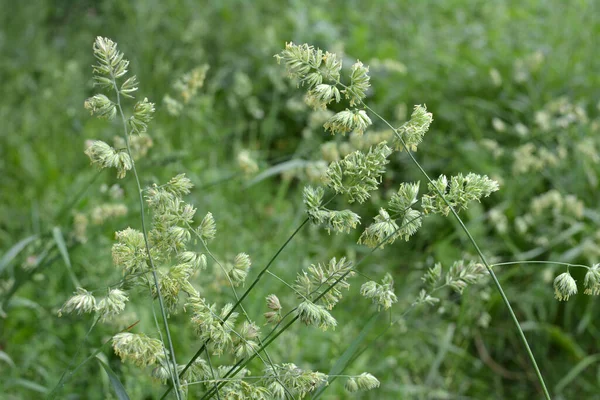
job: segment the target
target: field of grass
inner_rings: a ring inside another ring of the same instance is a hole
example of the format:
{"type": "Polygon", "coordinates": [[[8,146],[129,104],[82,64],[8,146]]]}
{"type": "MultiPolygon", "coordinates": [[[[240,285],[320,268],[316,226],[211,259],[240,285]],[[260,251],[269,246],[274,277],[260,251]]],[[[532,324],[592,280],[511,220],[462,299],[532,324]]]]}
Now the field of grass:
{"type": "MultiPolygon", "coordinates": [[[[551,399],[600,397],[600,332],[597,299],[600,289],[600,56],[600,4],[595,1],[374,1],[135,1],[46,0],[14,3],[0,0],[0,148],[0,399],[60,398],[71,399],[159,399],[173,383],[171,356],[140,366],[114,353],[112,338],[120,332],[166,337],[164,312],[180,371],[204,343],[192,316],[196,306],[182,290],[178,307],[161,308],[151,273],[131,284],[111,254],[118,230],[141,229],[139,190],[132,170],[121,180],[113,169],[97,170],[84,152],[95,139],[125,151],[120,116],[108,122],[91,116],[83,102],[102,90],[94,86],[92,45],[98,36],[115,40],[140,83],[135,100],[120,99],[128,116],[137,100],[147,97],[156,109],[145,136],[131,141],[141,188],[161,185],[182,172],[195,185],[183,200],[196,209],[195,228],[210,211],[216,223],[216,237],[209,242],[201,233],[188,241],[189,249],[206,254],[207,267],[189,276],[191,287],[218,311],[250,289],[234,329],[238,333],[246,316],[260,327],[260,344],[275,325],[265,319],[267,295],[276,294],[290,322],[302,300],[291,286],[310,265],[344,257],[356,267],[349,287],[331,313],[338,325],[327,331],[296,321],[247,364],[246,384],[265,387],[265,367],[286,364],[329,375],[305,393],[289,385],[281,398],[364,399],[544,399],[544,390],[502,295],[482,264],[462,292],[444,284],[429,303],[418,296],[428,283],[422,278],[439,262],[445,275],[456,261],[473,266],[484,258],[491,264],[535,357],[551,399]],[[378,186],[363,203],[329,189],[325,196],[329,210],[353,210],[362,220],[350,233],[336,233],[306,220],[305,187],[327,186],[327,166],[354,151],[364,151],[395,134],[373,110],[397,129],[410,120],[413,107],[422,103],[434,118],[417,152],[393,151],[378,186]],[[276,61],[288,42],[307,43],[339,55],[345,78],[357,59],[369,67],[370,85],[363,100],[372,123],[362,136],[326,133],[322,123],[348,105],[331,103],[328,111],[314,110],[303,102],[308,89],[287,78],[285,65],[276,61]],[[411,154],[430,177],[483,174],[499,183],[499,190],[459,211],[461,220],[430,211],[414,236],[372,249],[357,241],[402,183],[420,181],[419,197],[432,192],[411,154]],[[120,285],[130,298],[124,311],[100,321],[97,315],[59,312],[79,286],[104,297],[110,285],[120,285]],[[364,296],[363,283],[384,280],[389,273],[397,301],[388,308],[364,296]],[[367,371],[379,380],[378,388],[349,394],[347,380],[367,371]],[[248,253],[253,266],[233,291],[230,282],[238,253],[248,253]],[[577,292],[562,302],[572,280],[554,281],[566,271],[576,280],[577,292]]],[[[189,399],[251,399],[237,380],[217,379],[241,359],[230,351],[201,353],[208,366],[204,376],[180,381],[189,399]]],[[[145,210],[146,225],[159,212],[145,210]]],[[[159,274],[169,270],[157,257],[159,274]]]]}

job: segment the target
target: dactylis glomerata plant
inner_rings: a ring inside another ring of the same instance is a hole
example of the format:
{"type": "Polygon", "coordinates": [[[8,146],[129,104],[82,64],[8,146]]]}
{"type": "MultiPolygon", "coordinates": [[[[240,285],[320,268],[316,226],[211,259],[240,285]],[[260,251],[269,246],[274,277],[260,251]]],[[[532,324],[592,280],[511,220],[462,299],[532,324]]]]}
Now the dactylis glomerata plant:
{"type": "MultiPolygon", "coordinates": [[[[250,256],[239,253],[231,263],[220,263],[206,246],[216,235],[215,220],[209,211],[199,223],[193,222],[197,210],[182,199],[194,185],[181,173],[166,183],[142,189],[136,166],[136,143],[148,138],[147,133],[155,108],[147,98],[137,101],[127,117],[122,102],[123,98],[133,98],[139,86],[135,76],[127,77],[129,63],[111,39],[97,37],[93,47],[97,63],[93,68],[95,84],[108,93],[94,95],[85,102],[86,109],[99,118],[112,120],[118,117],[123,125],[122,147],[114,147],[101,140],[92,141],[85,152],[97,168],[114,168],[120,180],[132,171],[139,192],[141,231],[130,227],[117,232],[112,251],[113,264],[123,272],[123,279],[100,292],[79,288],[58,313],[92,313],[96,315],[95,323],[110,320],[124,311],[130,298],[142,290],[158,301],[163,327],[153,309],[157,335],[130,332],[130,328],[113,336],[111,341],[115,352],[122,360],[143,368],[151,368],[153,378],[170,385],[163,398],[172,390],[177,399],[186,396],[192,384],[205,387],[204,399],[214,396],[225,399],[271,399],[304,398],[307,394],[328,383],[328,375],[301,369],[292,363],[274,364],[265,347],[296,320],[325,329],[335,327],[336,322],[329,312],[342,297],[340,290],[349,287],[346,278],[353,275],[352,265],[343,258],[312,266],[298,276],[295,285],[287,285],[298,294],[301,303],[289,313],[282,315],[282,307],[276,295],[267,296],[265,320],[274,326],[272,331],[261,339],[260,328],[246,313],[241,303],[268,268],[263,269],[243,295],[238,296],[235,288],[245,283],[251,264],[250,256]],[[221,306],[211,303],[202,297],[194,281],[195,273],[208,267],[207,256],[213,259],[226,276],[238,302],[221,306]],[[190,361],[184,365],[178,364],[168,323],[168,315],[182,310],[190,314],[190,324],[203,344],[190,361]],[[264,364],[263,375],[257,380],[245,379],[251,373],[245,366],[257,356],[264,364]],[[238,362],[234,365],[218,364],[214,358],[225,354],[238,362]],[[145,220],[145,204],[152,212],[152,223],[148,226],[145,220]],[[289,316],[296,316],[282,330],[275,331],[289,316]],[[193,250],[192,243],[201,243],[204,252],[193,250]],[[239,321],[238,306],[245,320],[239,321]]],[[[368,390],[379,386],[378,380],[369,373],[346,377],[348,391],[368,390]]]]}
{"type": "MultiPolygon", "coordinates": [[[[358,60],[351,67],[349,77],[342,82],[342,63],[336,54],[325,52],[307,44],[299,45],[289,43],[276,59],[285,64],[289,77],[307,89],[305,103],[317,110],[324,110],[332,103],[347,102],[347,109],[332,115],[322,126],[333,135],[352,133],[354,137],[363,135],[372,122],[370,115],[379,119],[391,132],[387,139],[376,143],[367,151],[357,150],[340,159],[336,151],[327,151],[329,157],[334,159],[325,173],[325,185],[337,195],[346,195],[349,203],[366,201],[381,182],[391,155],[395,151],[405,151],[427,181],[427,191],[419,197],[420,182],[403,183],[360,235],[358,243],[376,249],[391,244],[398,239],[409,240],[420,228],[424,217],[433,213],[445,216],[452,214],[459,223],[480,257],[481,263],[458,261],[447,271],[443,280],[441,264],[436,264],[423,279],[426,285],[417,298],[413,305],[438,303],[439,299],[431,295],[439,289],[449,287],[460,294],[468,284],[474,283],[489,274],[500,292],[523,342],[547,399],[549,395],[538,367],[516,317],[492,269],[458,214],[472,202],[488,196],[499,189],[498,183],[484,176],[472,173],[448,177],[442,175],[436,179],[431,179],[411,153],[417,150],[433,119],[424,105],[416,105],[410,119],[400,127],[395,127],[364,103],[370,85],[369,68],[358,60]]],[[[304,190],[304,200],[310,221],[337,233],[346,233],[358,227],[361,217],[350,210],[333,210],[325,206],[325,188],[307,186],[304,190]]],[[[388,308],[396,301],[391,275],[386,275],[381,284],[373,281],[363,284],[360,293],[381,307],[388,308]]],[[[564,276],[556,286],[564,298],[577,289],[564,276]]]]}
{"type": "MultiPolygon", "coordinates": [[[[60,312],[96,313],[97,320],[108,320],[124,310],[134,287],[141,287],[159,303],[163,328],[155,316],[158,338],[140,333],[122,332],[111,338],[115,353],[124,361],[151,368],[154,378],[169,385],[163,399],[171,392],[181,399],[196,383],[205,389],[202,398],[242,399],[274,399],[301,398],[318,389],[318,395],[336,376],[301,369],[292,363],[274,363],[266,348],[297,320],[323,330],[334,329],[338,323],[330,312],[342,297],[342,290],[347,289],[360,261],[354,265],[344,257],[316,264],[299,273],[294,284],[285,284],[297,294],[298,304],[286,313],[278,297],[274,294],[267,297],[264,318],[274,328],[264,336],[241,304],[265,274],[282,250],[308,221],[336,233],[349,233],[361,224],[361,217],[350,209],[336,210],[328,207],[327,190],[334,196],[345,196],[349,203],[364,203],[379,186],[393,152],[405,152],[424,176],[428,184],[423,194],[419,182],[402,183],[360,235],[358,242],[375,250],[400,240],[409,240],[421,227],[423,218],[430,214],[451,215],[458,220],[482,261],[456,261],[446,272],[438,263],[423,276],[424,287],[412,305],[439,303],[433,294],[446,286],[460,294],[466,287],[490,275],[508,308],[547,398],[548,392],[527,341],[492,269],[458,214],[472,202],[488,196],[499,188],[495,181],[474,173],[431,179],[412,154],[421,143],[433,119],[425,106],[416,105],[409,121],[396,128],[364,103],[370,84],[369,69],[359,61],[352,65],[346,83],[342,83],[342,62],[336,55],[310,46],[289,44],[276,58],[285,64],[290,77],[307,88],[306,103],[317,110],[324,110],[332,103],[347,102],[348,108],[331,116],[322,126],[329,133],[361,135],[373,124],[370,115],[376,117],[392,131],[391,137],[374,143],[368,150],[358,150],[334,159],[326,168],[324,185],[304,187],[303,196],[308,216],[240,296],[235,289],[246,282],[251,266],[250,256],[242,252],[230,263],[220,263],[208,249],[208,243],[216,236],[216,224],[210,212],[198,223],[194,222],[195,208],[182,199],[194,186],[182,173],[164,184],[141,190],[132,146],[147,130],[155,106],[145,98],[134,105],[130,116],[126,117],[120,99],[131,98],[138,88],[136,77],[126,78],[128,63],[111,40],[99,37],[94,44],[94,53],[99,63],[94,67],[95,83],[112,93],[113,99],[103,94],[94,95],[84,103],[93,115],[109,120],[119,116],[124,128],[124,148],[115,148],[102,141],[94,141],[86,151],[93,164],[101,168],[116,168],[118,178],[124,178],[129,170],[133,173],[139,192],[142,230],[127,228],[117,233],[112,253],[114,264],[123,271],[123,280],[107,289],[102,298],[80,287],[60,312]],[[190,323],[202,344],[190,361],[183,366],[177,362],[166,316],[181,310],[190,314],[190,323]],[[194,281],[196,272],[206,268],[210,257],[226,276],[236,300],[234,304],[217,305],[202,297],[194,281]],[[257,356],[264,364],[263,374],[258,377],[245,367],[257,356]],[[145,202],[152,212],[152,224],[147,229],[144,217],[145,202]],[[235,364],[217,363],[226,354],[235,364]],[[192,247],[193,242],[202,244],[202,253],[192,247]]],[[[392,275],[386,274],[380,282],[368,281],[361,286],[361,294],[381,309],[388,309],[397,302],[392,275]]],[[[380,382],[368,372],[346,377],[345,388],[351,392],[376,388],[380,382]]],[[[555,285],[557,298],[566,299],[577,291],[577,286],[566,272],[557,278],[555,285]]],[[[586,293],[598,295],[600,284],[598,269],[595,265],[586,276],[586,293]]]]}

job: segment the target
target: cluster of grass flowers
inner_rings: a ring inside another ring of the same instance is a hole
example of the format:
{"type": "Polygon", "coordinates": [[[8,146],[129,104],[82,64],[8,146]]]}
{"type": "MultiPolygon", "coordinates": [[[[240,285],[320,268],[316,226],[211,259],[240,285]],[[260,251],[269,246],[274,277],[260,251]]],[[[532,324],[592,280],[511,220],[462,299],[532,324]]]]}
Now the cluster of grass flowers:
{"type": "MultiPolygon", "coordinates": [[[[288,43],[284,51],[275,58],[285,64],[289,77],[307,88],[306,103],[314,108],[324,109],[332,102],[341,103],[343,93],[351,108],[334,114],[323,124],[324,129],[332,133],[364,135],[367,128],[373,124],[369,113],[380,120],[392,133],[392,149],[388,146],[386,140],[376,143],[366,152],[358,150],[341,160],[332,162],[327,170],[326,185],[337,194],[346,195],[349,203],[356,201],[363,203],[377,187],[386,171],[386,165],[393,150],[405,151],[427,181],[429,191],[419,199],[419,183],[405,183],[388,205],[388,210],[382,208],[360,237],[359,242],[374,248],[393,243],[398,236],[408,240],[421,226],[421,219],[430,214],[453,215],[462,227],[481,259],[482,264],[455,263],[447,274],[444,286],[448,286],[461,293],[466,285],[477,282],[484,271],[491,276],[511,314],[512,319],[533,365],[546,397],[550,397],[539,369],[517,319],[491,267],[457,213],[467,208],[470,202],[479,200],[500,189],[498,183],[487,177],[471,173],[465,176],[461,174],[448,178],[443,174],[437,179],[431,179],[412,154],[422,142],[433,119],[425,106],[416,106],[409,121],[397,128],[392,125],[363,102],[370,86],[367,67],[359,61],[354,64],[348,83],[342,83],[342,64],[336,56],[306,44],[300,45],[288,43]],[[419,201],[422,212],[417,209],[419,201]]],[[[332,211],[321,207],[324,190],[309,188],[304,195],[311,222],[324,225],[329,231],[336,225],[329,223],[332,211]]],[[[392,278],[387,276],[381,284],[369,281],[361,289],[362,294],[384,308],[389,308],[396,298],[391,287],[392,278]]],[[[347,223],[336,232],[347,232],[359,224],[360,216],[354,216],[341,221],[347,223]]],[[[418,297],[416,303],[423,302],[432,304],[439,301],[423,290],[418,297]]],[[[441,275],[441,266],[430,272],[430,280],[437,281],[441,275]]],[[[346,215],[351,215],[352,211],[346,210],[346,215]]]]}
{"type": "MultiPolygon", "coordinates": [[[[152,376],[168,386],[163,398],[173,390],[177,398],[183,398],[194,384],[204,387],[203,397],[268,399],[303,398],[318,389],[317,396],[336,377],[346,377],[345,387],[348,392],[376,389],[381,383],[367,371],[356,375],[330,375],[299,368],[290,362],[274,363],[266,348],[297,321],[326,331],[339,325],[331,311],[342,299],[363,260],[353,263],[343,257],[315,264],[299,272],[293,285],[285,283],[298,299],[291,307],[282,304],[277,294],[267,296],[264,319],[271,329],[266,335],[241,305],[266,273],[276,276],[268,270],[282,250],[308,222],[338,234],[348,234],[357,229],[363,218],[351,209],[336,210],[328,207],[334,197],[345,199],[348,205],[365,203],[380,186],[393,154],[406,154],[425,177],[428,191],[421,193],[421,182],[402,182],[360,234],[358,243],[376,251],[399,240],[409,241],[422,227],[422,220],[432,214],[455,217],[480,257],[482,262],[456,260],[445,273],[439,262],[422,277],[425,284],[412,305],[440,303],[442,298],[433,296],[444,287],[462,295],[466,287],[491,277],[509,310],[547,398],[549,394],[528,344],[509,303],[490,265],[457,213],[499,189],[498,183],[486,176],[473,173],[431,179],[413,155],[423,141],[434,118],[424,105],[415,106],[410,119],[396,128],[364,103],[370,87],[369,68],[358,60],[351,66],[345,85],[341,59],[336,55],[310,46],[289,44],[276,58],[285,64],[289,77],[307,89],[305,99],[307,106],[330,113],[322,124],[324,132],[349,136],[351,150],[341,157],[337,149],[330,146],[322,152],[331,160],[324,170],[322,184],[304,187],[303,196],[307,217],[251,282],[247,282],[252,266],[251,257],[242,251],[229,262],[220,263],[207,247],[217,234],[216,222],[209,211],[200,222],[195,222],[196,209],[183,198],[194,188],[191,180],[181,173],[164,184],[142,189],[135,162],[145,151],[148,140],[138,141],[140,152],[133,152],[134,137],[148,138],[147,133],[155,108],[146,98],[137,102],[127,119],[120,98],[132,98],[139,86],[135,76],[126,78],[128,62],[112,40],[99,37],[93,46],[98,63],[94,68],[96,85],[113,91],[114,101],[104,94],[96,94],[85,102],[85,107],[96,117],[110,120],[120,115],[124,128],[123,146],[112,146],[101,140],[94,140],[85,152],[96,167],[115,169],[120,180],[132,171],[139,190],[142,230],[127,228],[118,232],[112,250],[113,263],[123,272],[123,281],[108,288],[102,298],[80,286],[59,313],[95,313],[98,321],[107,321],[123,312],[136,287],[158,301],[163,327],[154,314],[158,339],[144,333],[120,332],[112,338],[113,349],[123,362],[130,362],[139,367],[153,367],[152,376]],[[187,364],[178,364],[169,329],[168,316],[181,311],[189,317],[189,324],[202,344],[187,364]],[[206,298],[195,280],[198,272],[207,268],[210,257],[227,279],[236,302],[221,305],[206,298]],[[251,382],[248,366],[257,357],[264,365],[263,374],[251,382]],[[378,119],[387,129],[370,137],[371,117],[378,119]],[[345,103],[349,106],[336,114],[327,110],[331,103],[345,103]],[[153,217],[150,225],[145,223],[145,204],[153,217]],[[242,294],[238,295],[236,288],[248,286],[242,294]]],[[[387,273],[379,280],[369,280],[361,285],[360,292],[378,311],[391,309],[397,302],[392,274],[387,273]]],[[[203,84],[207,67],[191,71],[176,86],[182,102],[165,98],[166,106],[178,110],[193,97],[203,84]]],[[[555,278],[554,285],[557,300],[566,300],[578,292],[576,283],[568,271],[555,278]]],[[[584,282],[586,294],[600,294],[600,275],[597,264],[588,269],[584,282]]],[[[238,155],[239,168],[249,175],[257,172],[258,166],[246,150],[238,155]]],[[[552,199],[539,199],[539,209],[554,203],[552,199]]]]}
{"type": "MultiPolygon", "coordinates": [[[[328,382],[329,377],[322,373],[301,369],[291,363],[274,364],[267,352],[265,340],[272,340],[283,331],[275,331],[286,316],[323,329],[334,328],[338,323],[329,312],[342,297],[342,290],[348,288],[347,278],[353,275],[352,264],[343,258],[312,266],[299,274],[295,284],[290,286],[298,295],[299,302],[290,314],[282,315],[282,306],[276,295],[267,297],[268,312],[263,317],[275,326],[269,335],[262,335],[258,324],[252,320],[240,304],[268,268],[263,270],[240,298],[235,288],[244,285],[252,265],[249,254],[240,253],[230,262],[220,263],[207,247],[217,234],[215,221],[210,211],[195,224],[196,209],[184,200],[194,184],[182,173],[167,182],[142,189],[134,161],[145,154],[144,142],[140,142],[142,151],[133,152],[135,138],[146,137],[155,106],[146,98],[134,104],[130,116],[126,117],[122,99],[133,97],[139,86],[135,76],[127,78],[128,62],[110,39],[98,37],[94,45],[94,54],[99,62],[94,68],[95,83],[110,93],[93,95],[84,105],[95,116],[109,121],[120,115],[123,125],[124,137],[114,142],[124,145],[114,147],[102,140],[93,140],[84,152],[98,169],[115,169],[117,178],[122,179],[131,171],[138,186],[142,229],[127,228],[116,232],[112,253],[113,264],[122,271],[123,280],[107,289],[105,295],[79,287],[73,297],[65,302],[59,313],[94,313],[97,321],[105,322],[122,313],[131,298],[145,292],[158,301],[163,323],[162,328],[155,313],[156,333],[120,332],[112,338],[113,349],[123,362],[129,362],[139,367],[152,367],[152,376],[173,388],[176,398],[184,397],[191,386],[200,383],[206,388],[205,397],[244,398],[302,398],[328,382]],[[203,343],[202,347],[186,365],[178,365],[169,329],[168,316],[182,311],[189,315],[189,323],[203,343]],[[237,300],[235,304],[217,305],[203,297],[195,281],[196,274],[207,267],[209,256],[225,275],[237,300]],[[259,357],[265,366],[263,379],[251,383],[244,378],[249,372],[245,367],[254,357],[259,357]],[[220,357],[227,355],[239,362],[235,365],[220,364],[220,357]],[[146,223],[146,206],[152,216],[151,224],[146,223]],[[203,251],[194,250],[194,243],[200,243],[203,251]]],[[[377,152],[365,159],[366,165],[358,169],[352,161],[338,169],[340,190],[347,191],[342,183],[342,175],[355,178],[353,194],[360,200],[367,194],[361,185],[375,189],[375,181],[364,178],[373,168],[381,170],[380,164],[384,163],[387,150],[377,152]]],[[[192,72],[177,86],[185,103],[193,96],[204,80],[205,69],[192,72]]],[[[321,205],[322,193],[315,193],[316,219],[329,221],[334,230],[349,224],[345,217],[324,215],[329,212],[321,205]]],[[[348,377],[351,391],[373,389],[379,382],[368,373],[348,377]]],[[[248,155],[240,155],[240,162],[250,174],[256,170],[248,155]]]]}

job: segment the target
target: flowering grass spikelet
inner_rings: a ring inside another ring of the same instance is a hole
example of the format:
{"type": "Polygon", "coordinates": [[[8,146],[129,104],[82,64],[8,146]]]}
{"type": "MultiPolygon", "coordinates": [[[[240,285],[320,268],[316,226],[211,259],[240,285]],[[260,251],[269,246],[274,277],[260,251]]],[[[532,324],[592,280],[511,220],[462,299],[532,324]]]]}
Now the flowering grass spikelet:
{"type": "Polygon", "coordinates": [[[251,261],[249,256],[245,253],[239,253],[235,258],[232,264],[229,264],[226,266],[227,272],[234,286],[238,286],[241,284],[243,284],[248,274],[248,272],[251,266],[251,261]]]}
{"type": "Polygon", "coordinates": [[[427,109],[425,105],[416,105],[411,115],[411,119],[396,130],[396,134],[393,143],[396,150],[403,150],[406,146],[409,151],[417,151],[417,147],[422,141],[425,134],[428,130],[433,120],[432,113],[427,112],[427,109]]]}
{"type": "Polygon", "coordinates": [[[335,100],[338,104],[341,99],[341,94],[339,90],[335,85],[323,84],[318,84],[312,89],[308,91],[305,100],[306,104],[315,110],[325,110],[328,104],[335,100]]]}
{"type": "Polygon", "coordinates": [[[365,372],[355,377],[356,383],[359,391],[360,390],[370,390],[376,388],[380,386],[380,381],[371,374],[365,372]]]}
{"type": "Polygon", "coordinates": [[[324,191],[322,187],[314,188],[310,186],[305,186],[303,192],[303,199],[306,206],[309,219],[314,225],[323,225],[329,234],[332,230],[337,233],[350,233],[360,222],[360,216],[349,210],[330,210],[322,206],[324,191]]]}
{"type": "Polygon", "coordinates": [[[266,301],[267,307],[271,310],[263,314],[268,324],[269,323],[278,323],[281,319],[281,311],[282,307],[280,303],[279,299],[276,295],[272,294],[266,297],[266,301]]]}
{"type": "Polygon", "coordinates": [[[308,83],[310,88],[322,82],[322,75],[318,72],[323,60],[323,53],[320,49],[316,49],[308,44],[295,45],[291,42],[286,44],[285,49],[275,57],[279,63],[283,60],[289,77],[298,80],[300,84],[308,83]]]}
{"type": "Polygon", "coordinates": [[[129,299],[125,292],[119,289],[111,289],[106,297],[102,298],[97,304],[96,310],[101,317],[102,321],[107,320],[121,313],[125,309],[126,303],[129,299]]]}
{"type": "Polygon", "coordinates": [[[488,277],[488,273],[483,264],[472,261],[467,263],[463,260],[455,261],[446,275],[445,283],[457,293],[462,294],[465,288],[470,284],[475,284],[488,277]]]}
{"type": "Polygon", "coordinates": [[[198,228],[198,233],[204,241],[209,242],[216,237],[216,224],[212,213],[208,212],[203,219],[200,224],[198,228]]]}
{"type": "MultiPolygon", "coordinates": [[[[93,51],[98,63],[93,68],[94,73],[101,77],[119,78],[126,74],[129,63],[124,57],[123,53],[119,52],[117,49],[117,44],[110,39],[98,36],[93,46],[93,51]]],[[[112,80],[103,80],[97,79],[97,83],[108,88],[112,86],[112,80]]]]}
{"type": "Polygon", "coordinates": [[[350,203],[357,201],[362,204],[370,197],[370,192],[376,190],[385,171],[385,165],[389,163],[388,158],[392,151],[385,141],[369,149],[368,153],[364,154],[362,151],[358,150],[348,155],[342,160],[331,163],[327,171],[327,185],[338,193],[348,195],[350,203]]]}
{"type": "Polygon", "coordinates": [[[355,132],[361,135],[373,123],[364,110],[358,109],[351,110],[347,109],[333,115],[323,126],[326,131],[330,131],[333,135],[337,133],[344,135],[347,133],[355,132]]]}
{"type": "Polygon", "coordinates": [[[299,298],[306,299],[312,296],[319,296],[326,309],[331,310],[339,301],[342,297],[341,289],[348,289],[350,285],[347,279],[356,275],[352,269],[352,263],[344,257],[337,259],[333,257],[326,263],[313,264],[307,269],[298,274],[295,282],[293,286],[294,290],[300,294],[299,298]]]}
{"type": "Polygon", "coordinates": [[[252,322],[244,321],[238,333],[239,336],[236,337],[234,341],[234,349],[233,351],[236,358],[248,357],[252,355],[256,352],[259,347],[258,342],[255,340],[259,337],[260,330],[258,326],[252,322]]]}
{"type": "Polygon", "coordinates": [[[275,311],[280,311],[282,308],[278,297],[274,294],[269,294],[266,298],[267,307],[272,310],[275,311]]]}
{"type": "Polygon", "coordinates": [[[399,231],[400,229],[395,220],[391,218],[387,211],[383,208],[380,208],[379,213],[374,219],[373,223],[367,227],[358,240],[358,244],[363,244],[371,248],[384,248],[386,244],[392,244],[399,235],[399,231]]]}
{"type": "Polygon", "coordinates": [[[591,295],[600,295],[600,264],[595,264],[590,268],[589,268],[585,276],[584,281],[584,288],[585,286],[584,294],[591,295]]]}
{"type": "Polygon", "coordinates": [[[190,193],[191,190],[194,186],[190,179],[185,176],[185,172],[177,175],[169,180],[169,182],[164,186],[164,190],[176,197],[181,197],[190,193]]]}
{"type": "Polygon", "coordinates": [[[361,286],[360,293],[366,298],[372,299],[373,303],[378,304],[378,311],[382,308],[386,310],[390,308],[393,304],[397,302],[397,296],[395,295],[393,286],[394,282],[392,277],[388,272],[384,277],[381,284],[374,281],[368,281],[361,286]]]}
{"type": "Polygon", "coordinates": [[[145,246],[144,238],[142,232],[140,232],[131,228],[126,229],[115,233],[117,242],[112,246],[112,256],[115,266],[122,268],[125,273],[132,274],[141,271],[146,267],[147,253],[145,246]]]}
{"type": "Polygon", "coordinates": [[[133,109],[133,115],[129,118],[128,123],[131,130],[130,133],[139,135],[146,133],[147,129],[147,125],[151,120],[155,111],[154,103],[149,102],[147,98],[144,98],[142,101],[138,101],[135,105],[133,109]]]}
{"type": "Polygon", "coordinates": [[[118,172],[117,178],[121,179],[125,177],[127,171],[133,169],[133,162],[126,152],[116,150],[106,143],[99,140],[95,140],[91,144],[85,151],[85,153],[90,159],[92,164],[97,166],[99,169],[110,168],[116,168],[118,172]]]}
{"type": "Polygon", "coordinates": [[[119,91],[120,94],[124,96],[129,98],[133,98],[132,93],[133,93],[138,90],[138,84],[137,77],[134,75],[127,79],[123,82],[119,91]]]}
{"type": "Polygon", "coordinates": [[[370,86],[369,68],[363,65],[358,59],[357,62],[352,65],[350,78],[351,80],[349,87],[342,91],[347,99],[350,101],[350,106],[359,105],[366,96],[366,92],[370,86]]]}
{"type": "Polygon", "coordinates": [[[89,110],[91,115],[97,116],[98,118],[112,120],[116,115],[116,105],[106,96],[102,94],[97,94],[87,99],[84,103],[84,107],[89,110]]]}
{"type": "Polygon", "coordinates": [[[309,393],[323,385],[328,385],[327,380],[328,376],[318,371],[303,370],[292,363],[285,363],[281,364],[272,364],[267,366],[264,371],[264,381],[276,400],[284,400],[287,393],[291,393],[295,398],[302,399],[309,393]]]}
{"type": "Polygon", "coordinates": [[[185,251],[177,254],[177,260],[182,263],[186,263],[191,265],[194,269],[199,270],[204,270],[207,266],[207,260],[206,255],[199,253],[191,251],[185,251]]]}
{"type": "Polygon", "coordinates": [[[566,301],[573,295],[577,294],[577,285],[575,279],[571,276],[569,272],[564,272],[555,278],[553,286],[554,286],[555,298],[561,301],[566,301]]]}
{"type": "Polygon", "coordinates": [[[499,189],[498,183],[484,175],[469,173],[466,177],[461,174],[454,176],[448,181],[445,175],[441,175],[438,179],[428,184],[429,192],[422,197],[422,208],[425,213],[435,213],[447,216],[450,212],[450,206],[457,212],[468,208],[468,204],[472,201],[480,201],[481,197],[486,197],[499,189]]]}
{"type": "Polygon", "coordinates": [[[337,326],[337,322],[323,306],[315,304],[308,300],[304,300],[297,308],[296,313],[302,322],[307,325],[317,326],[324,331],[330,328],[335,328],[337,326]]]}
{"type": "Polygon", "coordinates": [[[140,367],[144,367],[155,364],[164,359],[164,350],[160,340],[151,338],[143,334],[137,334],[126,332],[122,332],[113,336],[112,341],[114,352],[120,357],[122,361],[129,361],[140,367]]]}
{"type": "Polygon", "coordinates": [[[200,339],[207,342],[210,340],[210,347],[214,355],[222,355],[224,351],[232,346],[233,342],[232,334],[235,322],[238,316],[238,312],[232,312],[228,319],[224,320],[225,316],[232,310],[233,305],[227,304],[222,308],[220,312],[216,312],[216,304],[209,304],[202,298],[196,296],[189,298],[186,308],[190,308],[193,314],[191,320],[197,334],[200,339]]]}
{"type": "Polygon", "coordinates": [[[359,391],[358,386],[354,377],[350,377],[346,380],[345,384],[345,388],[348,392],[353,393],[359,391]]]}
{"type": "Polygon", "coordinates": [[[67,300],[58,312],[59,318],[64,313],[71,313],[75,311],[79,314],[86,313],[90,313],[96,311],[96,300],[94,296],[89,292],[83,288],[78,287],[71,298],[67,300]]]}

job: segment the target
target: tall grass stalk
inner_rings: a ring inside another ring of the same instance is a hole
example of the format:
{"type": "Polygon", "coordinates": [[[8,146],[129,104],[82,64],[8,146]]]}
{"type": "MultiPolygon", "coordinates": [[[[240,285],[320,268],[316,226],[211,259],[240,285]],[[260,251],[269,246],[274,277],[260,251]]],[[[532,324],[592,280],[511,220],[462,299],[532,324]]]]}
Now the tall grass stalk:
{"type": "MultiPolygon", "coordinates": [[[[169,348],[170,358],[171,360],[169,370],[170,370],[173,383],[176,389],[176,398],[181,399],[181,386],[177,372],[177,362],[168,322],[165,306],[158,279],[157,271],[151,254],[146,225],[143,192],[134,159],[131,150],[129,134],[127,123],[121,104],[121,98],[120,93],[115,76],[111,73],[111,78],[116,96],[116,105],[122,121],[127,152],[132,161],[132,169],[137,187],[140,209],[140,214],[142,230],[145,245],[156,291],[159,303],[161,314],[169,348]]],[[[169,355],[165,350],[165,359],[169,360],[169,355]]],[[[157,326],[159,333],[162,337],[161,328],[157,326]]]]}
{"type": "MultiPolygon", "coordinates": [[[[545,382],[529,344],[511,305],[497,277],[480,248],[461,218],[442,193],[437,189],[432,180],[407,146],[404,140],[399,134],[397,130],[384,118],[363,102],[364,107],[372,113],[391,129],[403,145],[404,149],[408,154],[411,160],[421,173],[436,191],[446,204],[473,246],[486,268],[503,300],[504,303],[508,310],[514,325],[525,348],[528,356],[534,368],[538,380],[546,399],[550,400],[551,397],[547,388],[545,382]]],[[[341,83],[340,86],[347,87],[341,83]]]]}

